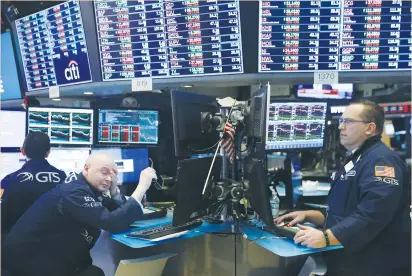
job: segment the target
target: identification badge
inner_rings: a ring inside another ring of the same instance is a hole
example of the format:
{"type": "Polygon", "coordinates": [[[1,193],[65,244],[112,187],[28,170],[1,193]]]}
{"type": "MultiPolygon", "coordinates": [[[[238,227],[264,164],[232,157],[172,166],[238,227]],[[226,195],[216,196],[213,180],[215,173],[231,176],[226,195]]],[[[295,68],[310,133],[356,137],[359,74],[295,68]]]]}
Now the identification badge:
{"type": "Polygon", "coordinates": [[[344,167],[346,173],[353,169],[354,167],[354,165],[352,161],[351,161],[347,163],[344,167]]]}

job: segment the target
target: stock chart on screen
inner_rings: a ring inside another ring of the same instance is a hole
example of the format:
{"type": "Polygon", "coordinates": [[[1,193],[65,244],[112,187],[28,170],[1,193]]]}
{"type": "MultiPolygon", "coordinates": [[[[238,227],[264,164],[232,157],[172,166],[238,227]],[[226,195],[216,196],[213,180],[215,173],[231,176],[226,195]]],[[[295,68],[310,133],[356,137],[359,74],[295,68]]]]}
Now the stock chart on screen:
{"type": "Polygon", "coordinates": [[[284,103],[270,103],[268,110],[267,126],[266,145],[267,150],[295,149],[302,148],[315,148],[323,146],[325,123],[327,108],[327,103],[308,103],[286,102],[284,103]]]}
{"type": "Polygon", "coordinates": [[[98,142],[101,143],[126,144],[158,144],[158,111],[144,110],[113,110],[99,109],[98,136],[98,142]]]}

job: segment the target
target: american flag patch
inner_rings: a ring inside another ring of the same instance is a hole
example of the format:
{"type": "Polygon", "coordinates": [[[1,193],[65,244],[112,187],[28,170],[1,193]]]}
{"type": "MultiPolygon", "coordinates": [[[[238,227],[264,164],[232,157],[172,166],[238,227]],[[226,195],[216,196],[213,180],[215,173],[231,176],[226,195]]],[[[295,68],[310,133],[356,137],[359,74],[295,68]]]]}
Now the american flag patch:
{"type": "Polygon", "coordinates": [[[394,167],[384,166],[375,166],[375,176],[378,177],[390,177],[395,178],[395,172],[394,167]]]}

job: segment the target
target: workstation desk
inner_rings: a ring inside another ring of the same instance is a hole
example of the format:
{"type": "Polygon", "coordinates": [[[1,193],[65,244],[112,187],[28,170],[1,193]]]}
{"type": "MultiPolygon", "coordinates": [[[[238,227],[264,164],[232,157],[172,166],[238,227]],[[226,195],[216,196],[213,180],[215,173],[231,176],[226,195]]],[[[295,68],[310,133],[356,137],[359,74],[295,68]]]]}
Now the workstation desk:
{"type": "MultiPolygon", "coordinates": [[[[139,239],[126,237],[124,233],[172,223],[172,214],[170,213],[164,218],[138,221],[134,224],[138,227],[123,233],[113,234],[103,231],[92,252],[93,263],[102,268],[107,276],[115,275],[116,269],[120,261],[154,256],[164,253],[177,254],[168,260],[162,274],[164,276],[190,276],[194,275],[198,276],[243,275],[258,276],[269,275],[273,276],[280,275],[298,275],[309,254],[314,254],[324,251],[340,249],[342,246],[332,246],[322,249],[311,249],[304,246],[297,245],[291,240],[273,235],[251,225],[240,224],[240,235],[225,235],[212,233],[232,232],[233,224],[229,222],[218,224],[210,224],[206,223],[178,237],[155,242],[139,239]]],[[[151,275],[142,271],[139,275],[151,275]]]]}

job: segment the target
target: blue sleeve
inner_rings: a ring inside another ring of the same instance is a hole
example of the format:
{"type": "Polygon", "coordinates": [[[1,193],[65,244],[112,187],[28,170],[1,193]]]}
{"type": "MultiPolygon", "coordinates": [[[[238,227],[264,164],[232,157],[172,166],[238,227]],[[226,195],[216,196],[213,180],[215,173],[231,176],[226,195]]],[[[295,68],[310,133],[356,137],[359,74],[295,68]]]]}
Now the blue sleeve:
{"type": "Polygon", "coordinates": [[[406,185],[404,179],[404,174],[403,167],[399,159],[393,156],[377,157],[365,164],[363,168],[358,171],[359,175],[358,180],[359,203],[355,211],[330,229],[343,246],[350,251],[357,251],[372,240],[392,219],[395,213],[406,185]]]}
{"type": "Polygon", "coordinates": [[[4,191],[5,193],[8,188],[8,187],[13,180],[12,178],[12,174],[10,174],[8,175],[1,180],[1,188],[5,190],[4,191]]]}
{"type": "Polygon", "coordinates": [[[94,199],[86,189],[78,188],[66,192],[63,198],[63,203],[64,213],[67,214],[79,222],[84,223],[96,228],[105,230],[109,232],[119,232],[127,230],[131,223],[142,217],[143,212],[139,204],[134,198],[130,198],[115,210],[111,212],[100,202],[94,200],[94,199]]]}

